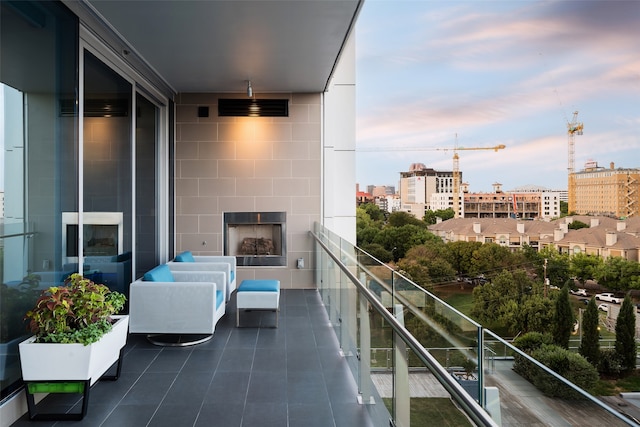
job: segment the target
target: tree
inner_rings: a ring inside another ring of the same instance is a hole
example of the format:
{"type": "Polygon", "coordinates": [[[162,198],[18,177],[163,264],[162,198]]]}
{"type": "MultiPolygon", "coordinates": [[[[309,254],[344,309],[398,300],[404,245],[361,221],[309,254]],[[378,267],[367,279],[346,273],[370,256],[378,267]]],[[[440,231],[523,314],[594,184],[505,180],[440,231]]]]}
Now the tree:
{"type": "Polygon", "coordinates": [[[452,218],[455,216],[452,208],[448,208],[448,209],[432,211],[433,210],[427,210],[423,218],[423,221],[428,224],[436,224],[438,217],[444,221],[452,218]]]}
{"type": "Polygon", "coordinates": [[[407,212],[401,211],[397,211],[390,214],[387,221],[389,226],[396,227],[401,227],[409,224],[421,227],[422,228],[426,228],[428,224],[407,212]]]}
{"type": "Polygon", "coordinates": [[[589,228],[589,225],[583,222],[578,220],[575,220],[568,224],[568,229],[576,230],[579,229],[585,228],[589,228]]]}
{"type": "Polygon", "coordinates": [[[603,262],[601,258],[595,256],[582,253],[574,254],[570,259],[569,271],[571,275],[576,277],[582,284],[588,279],[592,279],[599,267],[603,262]]]}
{"type": "Polygon", "coordinates": [[[392,252],[394,261],[397,261],[405,256],[406,252],[414,246],[419,245],[431,240],[435,240],[442,241],[436,236],[425,228],[411,224],[406,224],[399,227],[390,226],[388,225],[379,232],[376,236],[373,243],[377,243],[381,245],[388,251],[392,252]]]}
{"type": "Polygon", "coordinates": [[[594,367],[598,367],[600,359],[599,334],[598,326],[599,322],[599,316],[596,304],[595,298],[592,298],[583,314],[581,327],[582,329],[581,338],[582,338],[579,349],[579,353],[587,359],[594,367]]]}
{"type": "Polygon", "coordinates": [[[566,216],[568,213],[568,202],[562,201],[560,201],[560,207],[561,217],[566,216]]]}
{"type": "Polygon", "coordinates": [[[541,332],[547,330],[553,318],[553,306],[548,299],[544,299],[539,292],[531,292],[535,284],[528,277],[524,270],[518,270],[511,272],[505,270],[494,277],[491,283],[475,287],[473,291],[474,303],[470,314],[484,323],[498,323],[507,327],[511,333],[526,332],[537,330],[541,332]]]}
{"type": "Polygon", "coordinates": [[[565,285],[561,290],[555,302],[555,311],[553,325],[553,336],[555,344],[568,350],[570,336],[573,328],[574,322],[573,313],[569,299],[569,293],[568,286],[565,285]]]}
{"type": "Polygon", "coordinates": [[[544,277],[544,261],[547,260],[546,271],[546,276],[549,280],[550,284],[558,286],[564,284],[569,276],[569,269],[570,261],[568,255],[559,253],[557,249],[553,246],[548,246],[540,250],[539,255],[539,263],[536,270],[540,278],[544,277]]]}
{"type": "Polygon", "coordinates": [[[365,203],[357,207],[364,210],[369,216],[373,221],[381,221],[381,222],[385,221],[386,216],[385,211],[381,210],[379,206],[373,203],[365,203]]]}
{"type": "MultiPolygon", "coordinates": [[[[382,228],[384,222],[380,221],[374,221],[366,209],[372,204],[364,204],[356,208],[356,242],[357,246],[362,246],[373,242],[375,238],[382,228]]],[[[373,206],[379,210],[374,204],[373,206]]]]}
{"type": "Polygon", "coordinates": [[[472,269],[473,253],[483,245],[479,242],[456,241],[447,243],[445,249],[444,256],[452,267],[455,269],[458,275],[469,275],[472,269]]]}
{"type": "Polygon", "coordinates": [[[630,261],[621,257],[608,257],[594,273],[594,278],[600,284],[611,290],[617,290],[626,291],[635,286],[636,286],[636,280],[640,274],[640,263],[634,261],[630,261]]]}
{"type": "Polygon", "coordinates": [[[398,262],[398,268],[406,272],[415,283],[426,288],[429,283],[436,282],[450,281],[455,276],[455,272],[451,265],[439,254],[443,251],[444,243],[428,242],[423,245],[415,246],[408,251],[403,259],[398,262]]]}
{"type": "Polygon", "coordinates": [[[624,299],[617,318],[615,329],[616,337],[615,346],[616,352],[620,358],[623,368],[627,371],[631,371],[635,369],[636,363],[636,357],[635,326],[636,324],[634,308],[630,297],[627,295],[624,299]]]}
{"type": "Polygon", "coordinates": [[[474,274],[480,274],[480,273],[492,275],[506,269],[512,268],[514,256],[508,248],[499,245],[495,243],[484,243],[472,254],[472,265],[471,272],[474,274]]]}

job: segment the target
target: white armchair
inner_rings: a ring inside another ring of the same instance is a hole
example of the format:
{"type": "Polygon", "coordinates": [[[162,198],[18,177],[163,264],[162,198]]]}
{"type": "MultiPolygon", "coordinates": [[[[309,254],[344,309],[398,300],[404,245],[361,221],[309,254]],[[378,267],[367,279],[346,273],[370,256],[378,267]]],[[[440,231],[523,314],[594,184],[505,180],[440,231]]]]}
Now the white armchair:
{"type": "Polygon", "coordinates": [[[208,271],[171,271],[167,265],[163,264],[146,273],[144,277],[131,283],[129,302],[129,327],[130,333],[148,334],[149,340],[155,344],[179,346],[190,345],[206,341],[213,336],[217,322],[225,314],[226,304],[226,276],[224,272],[208,271]]]}
{"type": "MultiPolygon", "coordinates": [[[[186,264],[184,265],[193,264],[213,263],[215,264],[224,263],[229,265],[229,272],[227,276],[227,302],[230,298],[232,292],[236,290],[237,264],[235,256],[210,256],[194,255],[189,251],[184,251],[179,254],[171,261],[167,264],[186,264]]],[[[190,270],[201,270],[197,267],[187,266],[180,266],[179,269],[190,270]]]]}

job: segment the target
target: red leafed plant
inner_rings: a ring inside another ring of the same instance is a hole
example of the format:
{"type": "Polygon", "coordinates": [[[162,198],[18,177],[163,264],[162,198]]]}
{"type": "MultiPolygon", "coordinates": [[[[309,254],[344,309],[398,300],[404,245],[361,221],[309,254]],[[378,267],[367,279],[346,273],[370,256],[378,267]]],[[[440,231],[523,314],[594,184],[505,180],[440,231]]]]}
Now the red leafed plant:
{"type": "Polygon", "coordinates": [[[71,275],[65,282],[65,286],[54,286],[44,290],[36,303],[34,308],[26,313],[25,319],[29,320],[29,328],[36,337],[36,342],[67,343],[81,343],[85,345],[98,341],[102,336],[112,328],[111,316],[118,313],[124,306],[126,299],[124,295],[118,292],[110,290],[107,286],[95,283],[77,273],[71,275]]]}

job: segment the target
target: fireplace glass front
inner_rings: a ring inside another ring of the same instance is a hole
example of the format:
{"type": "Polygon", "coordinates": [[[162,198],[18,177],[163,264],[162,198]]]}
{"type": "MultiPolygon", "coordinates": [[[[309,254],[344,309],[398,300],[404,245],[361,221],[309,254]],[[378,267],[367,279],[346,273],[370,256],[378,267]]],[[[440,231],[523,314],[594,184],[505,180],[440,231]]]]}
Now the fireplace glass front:
{"type": "Polygon", "coordinates": [[[225,255],[236,256],[238,266],[286,266],[286,212],[226,212],[224,216],[224,249],[225,255]]]}

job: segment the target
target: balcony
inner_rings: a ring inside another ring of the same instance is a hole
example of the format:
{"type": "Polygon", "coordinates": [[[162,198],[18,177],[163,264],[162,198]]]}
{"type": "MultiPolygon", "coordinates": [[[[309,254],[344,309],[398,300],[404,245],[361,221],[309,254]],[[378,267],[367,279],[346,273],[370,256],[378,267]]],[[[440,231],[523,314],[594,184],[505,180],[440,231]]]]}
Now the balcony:
{"type": "MultiPolygon", "coordinates": [[[[318,225],[311,234],[316,242],[316,290],[282,290],[279,328],[273,328],[273,312],[243,312],[243,328],[235,328],[235,295],[212,340],[192,347],[160,347],[150,344],[144,336],[131,335],[127,344],[120,380],[99,382],[92,388],[88,413],[80,425],[95,426],[121,425],[178,426],[335,426],[510,425],[637,425],[634,420],[572,385],[536,361],[530,360],[541,376],[553,377],[575,397],[571,399],[547,397],[513,371],[514,355],[526,356],[507,342],[332,233],[318,225]]],[[[76,395],[49,395],[39,404],[57,411],[77,411],[80,401],[76,395]]],[[[32,425],[25,415],[12,426],[32,425]]]]}

